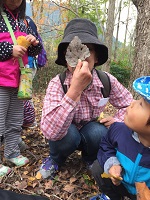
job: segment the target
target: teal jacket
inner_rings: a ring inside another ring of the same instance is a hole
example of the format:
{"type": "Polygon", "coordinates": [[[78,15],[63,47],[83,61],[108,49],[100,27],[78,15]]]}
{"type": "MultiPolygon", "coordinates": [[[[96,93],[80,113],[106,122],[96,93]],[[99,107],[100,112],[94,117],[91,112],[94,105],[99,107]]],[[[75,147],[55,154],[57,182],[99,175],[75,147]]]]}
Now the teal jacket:
{"type": "Polygon", "coordinates": [[[145,182],[148,187],[150,188],[150,148],[146,147],[141,143],[140,142],[133,131],[127,127],[124,123],[119,122],[115,122],[109,129],[108,134],[102,139],[98,153],[98,160],[102,168],[110,168],[114,163],[112,162],[120,163],[123,169],[123,173],[122,175],[123,179],[122,184],[127,188],[128,192],[134,195],[136,194],[135,182],[145,182]]]}

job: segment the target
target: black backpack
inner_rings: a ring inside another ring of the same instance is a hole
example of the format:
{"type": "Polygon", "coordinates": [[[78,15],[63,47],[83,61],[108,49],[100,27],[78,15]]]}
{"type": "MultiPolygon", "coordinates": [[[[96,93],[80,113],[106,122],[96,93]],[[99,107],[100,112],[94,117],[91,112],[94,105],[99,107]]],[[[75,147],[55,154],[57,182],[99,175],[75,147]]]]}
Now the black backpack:
{"type": "MultiPolygon", "coordinates": [[[[109,96],[111,89],[111,85],[110,80],[107,74],[104,72],[100,70],[95,69],[99,78],[101,81],[104,87],[105,88],[101,88],[101,91],[104,97],[105,98],[109,97],[109,96]]],[[[68,92],[67,91],[67,87],[68,86],[64,85],[64,83],[66,76],[66,72],[64,72],[59,75],[60,80],[64,93],[68,92]]]]}

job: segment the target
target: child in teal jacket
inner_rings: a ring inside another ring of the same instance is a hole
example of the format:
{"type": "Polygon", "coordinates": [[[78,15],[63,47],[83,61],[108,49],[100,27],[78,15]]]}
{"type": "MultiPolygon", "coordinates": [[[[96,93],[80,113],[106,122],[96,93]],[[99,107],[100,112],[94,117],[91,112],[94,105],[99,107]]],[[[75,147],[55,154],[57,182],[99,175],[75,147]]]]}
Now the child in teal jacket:
{"type": "Polygon", "coordinates": [[[109,129],[108,134],[104,137],[102,139],[98,153],[97,158],[93,165],[91,169],[93,175],[99,187],[102,192],[108,195],[111,200],[120,200],[125,196],[132,200],[136,200],[137,190],[136,192],[135,182],[145,182],[150,189],[150,76],[146,76],[137,79],[133,83],[133,87],[142,97],[141,99],[133,101],[127,109],[124,119],[124,123],[118,122],[114,123],[109,129]],[[110,179],[103,178],[103,172],[107,173],[110,177],[110,179]]]}

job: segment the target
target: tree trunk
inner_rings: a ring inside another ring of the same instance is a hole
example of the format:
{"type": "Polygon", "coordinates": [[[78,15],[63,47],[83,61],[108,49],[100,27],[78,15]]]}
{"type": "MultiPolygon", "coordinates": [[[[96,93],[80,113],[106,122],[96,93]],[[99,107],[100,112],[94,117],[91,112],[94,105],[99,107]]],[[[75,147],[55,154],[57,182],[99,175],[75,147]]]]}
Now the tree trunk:
{"type": "Polygon", "coordinates": [[[135,99],[137,95],[136,94],[133,90],[132,88],[132,84],[135,79],[141,76],[148,75],[150,75],[150,1],[148,0],[132,0],[138,11],[137,21],[136,26],[135,48],[135,53],[133,67],[131,74],[130,80],[129,89],[132,93],[134,97],[135,99]]]}
{"type": "Polygon", "coordinates": [[[102,35],[102,40],[104,37],[104,32],[105,32],[103,24],[102,24],[100,16],[98,12],[98,2],[94,0],[92,0],[92,2],[95,8],[95,12],[97,16],[98,22],[101,29],[102,35]]]}
{"type": "Polygon", "coordinates": [[[120,0],[118,11],[118,18],[117,27],[116,38],[115,43],[114,56],[114,60],[116,60],[117,55],[118,41],[118,37],[120,24],[120,20],[121,10],[122,4],[122,0],[120,0]]]}
{"type": "Polygon", "coordinates": [[[124,49],[126,45],[126,41],[128,29],[129,19],[130,5],[130,0],[129,2],[128,11],[127,15],[126,26],[125,32],[124,45],[124,49]]]}
{"type": "Polygon", "coordinates": [[[112,44],[113,36],[114,26],[115,20],[114,16],[115,8],[115,4],[116,0],[109,0],[108,15],[106,27],[105,41],[106,45],[108,48],[108,61],[102,66],[102,70],[109,72],[111,59],[112,49],[112,44]]]}

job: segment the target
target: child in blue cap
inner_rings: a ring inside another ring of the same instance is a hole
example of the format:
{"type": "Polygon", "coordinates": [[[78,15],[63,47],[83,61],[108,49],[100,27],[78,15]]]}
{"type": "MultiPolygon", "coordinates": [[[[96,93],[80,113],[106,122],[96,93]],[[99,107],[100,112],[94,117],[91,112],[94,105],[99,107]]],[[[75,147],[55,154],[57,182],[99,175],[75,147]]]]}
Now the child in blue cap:
{"type": "Polygon", "coordinates": [[[124,119],[124,123],[120,122],[116,122],[110,127],[107,135],[103,137],[100,146],[97,157],[97,160],[93,164],[91,170],[94,177],[100,189],[103,194],[91,198],[91,200],[101,200],[103,199],[120,200],[126,197],[127,199],[136,200],[138,192],[135,187],[136,182],[145,182],[148,188],[150,188],[150,76],[146,76],[136,79],[133,83],[133,89],[143,97],[138,100],[133,101],[130,106],[126,109],[126,113],[124,119]],[[108,174],[109,178],[106,178],[106,174],[108,174]],[[104,172],[106,173],[104,176],[104,172]],[[106,194],[107,196],[103,195],[106,194]]]}

